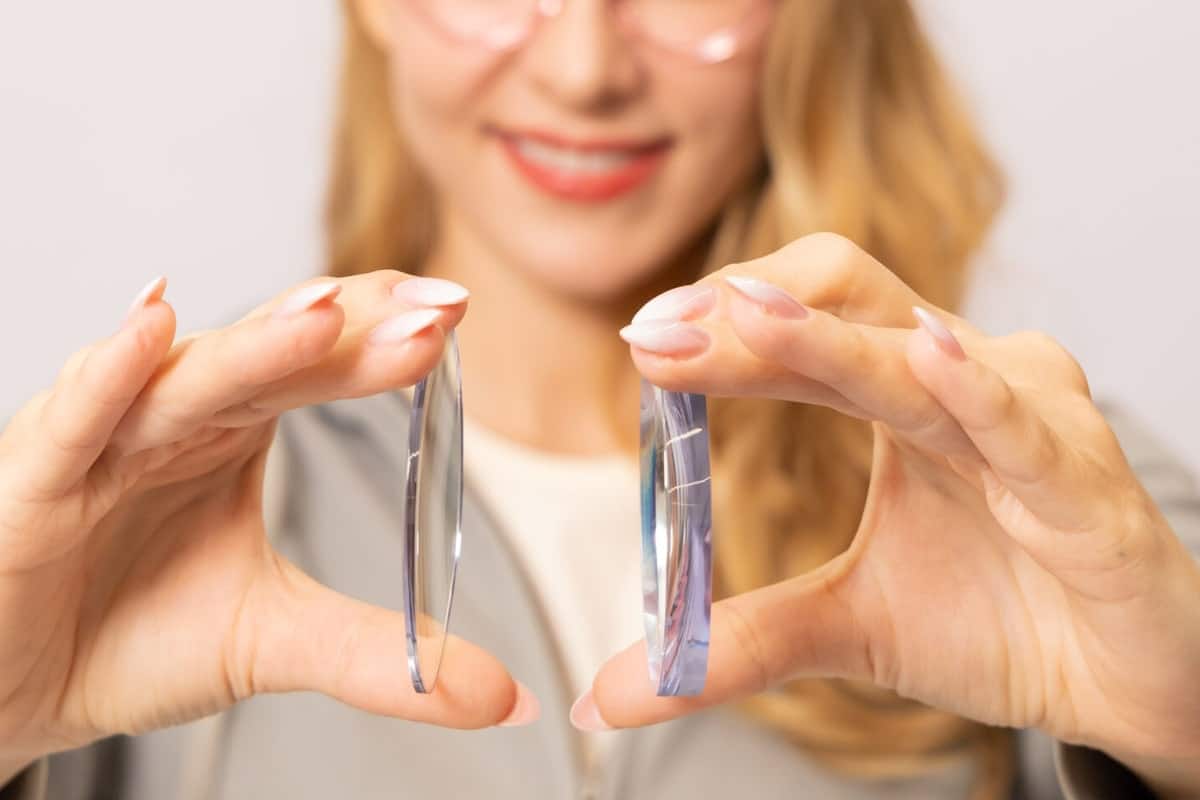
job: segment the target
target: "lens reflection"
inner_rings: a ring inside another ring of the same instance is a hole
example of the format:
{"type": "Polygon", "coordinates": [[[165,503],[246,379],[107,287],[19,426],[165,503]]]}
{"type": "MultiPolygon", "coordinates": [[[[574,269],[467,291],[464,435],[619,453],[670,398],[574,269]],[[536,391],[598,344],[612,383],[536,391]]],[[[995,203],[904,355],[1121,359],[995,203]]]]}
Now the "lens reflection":
{"type": "Polygon", "coordinates": [[[442,659],[451,610],[456,571],[461,551],[461,521],[463,474],[462,411],[460,363],[455,334],[450,334],[438,366],[415,388],[409,439],[410,456],[407,464],[404,571],[409,667],[415,691],[425,693],[434,691],[442,659]]]}

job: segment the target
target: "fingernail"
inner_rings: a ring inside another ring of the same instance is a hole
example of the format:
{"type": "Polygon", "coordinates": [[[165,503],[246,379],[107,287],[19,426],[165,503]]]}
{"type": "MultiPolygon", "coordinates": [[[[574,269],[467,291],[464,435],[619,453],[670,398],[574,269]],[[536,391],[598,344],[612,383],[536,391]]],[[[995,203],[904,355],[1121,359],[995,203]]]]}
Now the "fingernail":
{"type": "Polygon", "coordinates": [[[126,313],[125,322],[126,324],[151,303],[161,299],[165,291],[167,280],[164,276],[159,276],[144,287],[138,294],[126,313]]]}
{"type": "Polygon", "coordinates": [[[394,287],[392,293],[395,298],[415,306],[445,306],[461,304],[469,299],[470,293],[466,288],[456,283],[441,279],[421,277],[414,277],[403,281],[394,287]]]}
{"type": "Polygon", "coordinates": [[[589,690],[579,697],[572,707],[569,716],[570,721],[575,728],[584,732],[599,732],[612,730],[612,726],[605,722],[599,711],[594,699],[593,693],[589,690]]]}
{"type": "Polygon", "coordinates": [[[933,314],[920,307],[914,307],[913,312],[918,322],[934,339],[941,350],[949,356],[960,361],[966,360],[967,356],[959,341],[945,324],[933,314]]]}
{"type": "Polygon", "coordinates": [[[499,723],[498,727],[516,727],[530,724],[540,719],[541,713],[540,702],[529,688],[517,681],[518,695],[514,706],[508,717],[499,723]]]}
{"type": "Polygon", "coordinates": [[[419,309],[402,313],[380,324],[370,335],[369,341],[373,344],[395,344],[408,340],[431,327],[441,318],[443,312],[439,309],[419,309]]]}
{"type": "Polygon", "coordinates": [[[715,304],[715,291],[710,286],[685,286],[670,290],[652,299],[641,308],[633,318],[632,323],[637,323],[654,320],[681,321],[688,318],[696,318],[708,313],[715,304]]]}
{"type": "Polygon", "coordinates": [[[724,281],[744,297],[758,304],[769,313],[785,319],[802,320],[809,316],[809,310],[783,289],[770,283],[755,278],[744,276],[727,276],[724,281]]]}
{"type": "Polygon", "coordinates": [[[682,357],[700,354],[710,346],[711,340],[707,333],[697,326],[687,323],[664,321],[646,321],[627,326],[620,331],[621,338],[635,347],[655,354],[682,357]]]}
{"type": "Polygon", "coordinates": [[[341,285],[333,280],[310,285],[297,290],[282,301],[274,313],[275,318],[289,318],[297,316],[311,309],[320,303],[334,297],[340,293],[341,285]]]}

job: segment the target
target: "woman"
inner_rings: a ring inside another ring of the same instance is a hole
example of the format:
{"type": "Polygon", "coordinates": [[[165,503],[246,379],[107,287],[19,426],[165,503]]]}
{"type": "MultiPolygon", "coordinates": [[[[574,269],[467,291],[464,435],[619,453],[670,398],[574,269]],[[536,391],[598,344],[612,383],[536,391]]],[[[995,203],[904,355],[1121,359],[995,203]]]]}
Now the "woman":
{"type": "Polygon", "coordinates": [[[347,4],[348,41],[330,219],[331,275],[287,293],[235,325],[178,342],[162,279],[139,295],[119,332],[70,361],[55,388],[27,404],[0,439],[0,776],[10,797],[723,797],[735,792],[764,797],[1131,797],[1143,782],[1162,798],[1200,795],[1200,569],[1184,543],[1200,544],[1200,501],[1185,476],[1141,435],[1094,406],[1079,366],[1044,335],[989,338],[948,312],[999,201],[998,178],[903,2],[500,2],[359,0],[347,4]],[[653,698],[638,645],[593,668],[637,636],[633,437],[639,374],[664,387],[724,397],[713,408],[719,591],[707,692],[695,699],[653,698]],[[469,419],[466,557],[438,690],[416,696],[407,680],[396,594],[398,487],[406,387],[429,371],[455,327],[462,343],[469,419]]]}

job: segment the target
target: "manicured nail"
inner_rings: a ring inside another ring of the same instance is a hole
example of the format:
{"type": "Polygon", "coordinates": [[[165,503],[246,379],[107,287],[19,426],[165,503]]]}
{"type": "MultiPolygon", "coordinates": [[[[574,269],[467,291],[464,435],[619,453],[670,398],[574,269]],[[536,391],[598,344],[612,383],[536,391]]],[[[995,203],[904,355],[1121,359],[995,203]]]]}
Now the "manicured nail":
{"type": "Polygon", "coordinates": [[[652,299],[641,308],[633,318],[632,323],[637,323],[654,320],[682,321],[686,319],[695,319],[708,313],[714,307],[716,295],[714,289],[708,286],[683,286],[668,291],[652,299]]]}
{"type": "Polygon", "coordinates": [[[445,306],[461,304],[469,299],[470,293],[466,288],[456,283],[441,279],[421,277],[414,277],[403,281],[395,286],[392,292],[394,297],[413,306],[445,306]]]}
{"type": "Polygon", "coordinates": [[[726,276],[725,282],[744,297],[758,304],[766,311],[776,316],[787,319],[800,320],[807,318],[810,314],[809,310],[783,289],[770,283],[755,278],[744,276],[726,276]]]}
{"type": "Polygon", "coordinates": [[[402,313],[380,324],[370,335],[370,343],[384,345],[401,343],[432,327],[441,317],[443,312],[439,309],[420,309],[402,313]]]}
{"type": "Polygon", "coordinates": [[[918,322],[933,338],[942,351],[956,360],[966,360],[967,356],[959,341],[945,324],[935,315],[920,307],[914,307],[913,312],[918,322]]]}
{"type": "Polygon", "coordinates": [[[599,732],[613,730],[611,726],[601,716],[594,699],[593,693],[589,690],[579,697],[572,707],[569,716],[570,721],[575,728],[584,732],[599,732]]]}
{"type": "Polygon", "coordinates": [[[660,355],[680,357],[697,355],[707,349],[711,343],[709,335],[697,326],[687,323],[664,321],[646,321],[627,326],[620,331],[620,336],[628,343],[640,349],[660,355]]]}
{"type": "Polygon", "coordinates": [[[165,291],[167,280],[163,275],[156,278],[144,287],[138,294],[126,313],[125,323],[129,322],[140,312],[152,303],[161,299],[165,291]]]}
{"type": "Polygon", "coordinates": [[[338,295],[341,291],[341,284],[335,281],[324,281],[307,286],[297,290],[282,301],[274,313],[274,317],[282,319],[294,317],[304,313],[321,303],[338,295]]]}
{"type": "Polygon", "coordinates": [[[530,724],[540,719],[541,713],[540,702],[530,689],[517,681],[518,694],[516,702],[508,717],[499,723],[498,727],[516,727],[530,724]]]}

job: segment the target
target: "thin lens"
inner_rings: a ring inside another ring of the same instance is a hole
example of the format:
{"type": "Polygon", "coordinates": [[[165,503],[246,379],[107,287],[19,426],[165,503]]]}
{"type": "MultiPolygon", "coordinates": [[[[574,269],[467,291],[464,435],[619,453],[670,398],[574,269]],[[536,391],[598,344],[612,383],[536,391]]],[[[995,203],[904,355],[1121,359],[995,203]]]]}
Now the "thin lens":
{"type": "Polygon", "coordinates": [[[423,694],[434,691],[442,659],[450,617],[456,571],[461,551],[461,519],[463,476],[462,413],[460,364],[456,338],[451,332],[439,365],[414,389],[406,482],[405,551],[404,567],[409,665],[414,688],[423,694]]]}
{"type": "Polygon", "coordinates": [[[711,608],[711,487],[706,402],[704,396],[669,392],[643,382],[641,412],[641,476],[643,592],[645,624],[650,677],[659,696],[698,695],[704,687],[707,669],[711,608]]]}

